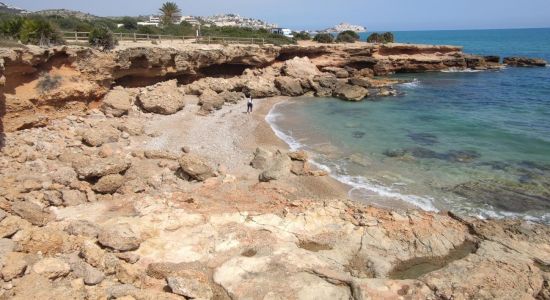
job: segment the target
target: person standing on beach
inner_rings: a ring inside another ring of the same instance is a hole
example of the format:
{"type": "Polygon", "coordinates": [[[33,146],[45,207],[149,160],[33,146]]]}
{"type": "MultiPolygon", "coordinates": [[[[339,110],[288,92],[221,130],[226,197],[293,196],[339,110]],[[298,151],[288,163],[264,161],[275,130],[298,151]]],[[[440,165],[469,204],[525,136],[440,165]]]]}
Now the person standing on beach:
{"type": "Polygon", "coordinates": [[[253,101],[251,96],[250,96],[247,101],[247,114],[253,113],[252,112],[253,108],[253,101]]]}

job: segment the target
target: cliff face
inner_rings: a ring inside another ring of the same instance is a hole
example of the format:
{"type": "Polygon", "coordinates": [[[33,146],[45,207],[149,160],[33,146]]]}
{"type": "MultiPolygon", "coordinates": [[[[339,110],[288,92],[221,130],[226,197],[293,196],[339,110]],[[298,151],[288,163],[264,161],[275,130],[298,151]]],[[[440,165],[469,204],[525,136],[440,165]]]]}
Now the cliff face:
{"type": "Polygon", "coordinates": [[[352,74],[385,75],[398,72],[438,71],[450,68],[484,68],[498,66],[498,62],[489,61],[482,57],[462,54],[461,47],[395,44],[389,45],[355,44],[318,45],[320,44],[279,46],[269,45],[188,45],[183,48],[140,47],[122,49],[108,53],[80,47],[64,47],[45,49],[33,47],[26,49],[0,49],[0,114],[2,118],[2,131],[11,131],[45,125],[48,119],[67,114],[71,111],[94,107],[113,86],[141,87],[176,78],[180,84],[187,84],[204,77],[232,77],[242,75],[246,69],[256,69],[278,65],[297,56],[310,58],[319,69],[339,67],[352,74]]]}

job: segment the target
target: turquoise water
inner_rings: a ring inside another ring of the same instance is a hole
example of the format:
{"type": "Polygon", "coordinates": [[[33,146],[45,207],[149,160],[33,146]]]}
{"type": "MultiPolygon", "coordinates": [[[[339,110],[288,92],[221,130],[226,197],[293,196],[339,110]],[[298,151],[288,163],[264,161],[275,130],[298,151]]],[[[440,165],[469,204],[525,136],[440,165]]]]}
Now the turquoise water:
{"type": "MultiPolygon", "coordinates": [[[[294,148],[305,148],[313,153],[315,162],[329,169],[334,177],[351,185],[350,196],[359,201],[381,206],[396,207],[420,207],[427,210],[450,210],[481,217],[515,217],[550,223],[550,68],[509,68],[499,71],[440,73],[395,75],[413,82],[398,86],[399,96],[355,103],[329,98],[303,98],[280,104],[274,108],[268,119],[280,135],[294,148]]],[[[468,53],[505,55],[522,55],[550,59],[550,28],[525,30],[442,31],[434,32],[397,32],[396,37],[401,42],[463,45],[468,53]]]]}

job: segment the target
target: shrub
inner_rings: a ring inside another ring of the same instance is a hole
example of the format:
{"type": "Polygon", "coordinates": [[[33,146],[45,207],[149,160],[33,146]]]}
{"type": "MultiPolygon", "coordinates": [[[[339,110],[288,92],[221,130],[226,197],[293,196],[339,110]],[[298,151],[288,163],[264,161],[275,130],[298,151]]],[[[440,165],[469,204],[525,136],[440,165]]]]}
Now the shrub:
{"type": "Polygon", "coordinates": [[[136,19],[129,17],[124,17],[121,21],[121,22],[123,25],[122,27],[127,30],[132,30],[130,31],[136,30],[138,29],[138,25],[136,19]]]}
{"type": "Polygon", "coordinates": [[[382,36],[383,42],[386,43],[393,43],[394,41],[394,37],[393,33],[389,32],[385,32],[382,36]]]}
{"type": "Polygon", "coordinates": [[[300,31],[302,32],[295,32],[293,35],[296,40],[311,40],[311,37],[309,33],[304,31],[300,31]]]}
{"type": "Polygon", "coordinates": [[[52,44],[62,44],[63,42],[61,35],[55,26],[50,22],[44,19],[40,18],[34,19],[25,19],[20,29],[19,34],[20,41],[24,43],[29,44],[27,43],[43,46],[48,46],[52,44]]]}
{"type": "Polygon", "coordinates": [[[89,35],[88,41],[91,46],[96,47],[104,51],[114,49],[118,43],[113,34],[107,27],[102,26],[93,29],[89,35]]]}
{"type": "Polygon", "coordinates": [[[313,40],[319,43],[331,43],[335,40],[334,39],[333,35],[326,33],[320,33],[314,36],[313,40]]]}
{"type": "Polygon", "coordinates": [[[24,20],[20,17],[14,17],[10,18],[6,16],[6,18],[3,18],[0,22],[0,34],[5,37],[13,39],[18,39],[19,37],[19,33],[23,25],[24,20]]]}
{"type": "Polygon", "coordinates": [[[393,43],[394,41],[394,37],[393,33],[389,32],[386,32],[382,34],[375,33],[371,34],[367,39],[367,42],[372,43],[393,43]]]}
{"type": "Polygon", "coordinates": [[[62,80],[61,76],[57,75],[53,76],[47,73],[42,73],[44,74],[41,74],[38,82],[36,87],[40,93],[45,93],[54,89],[55,89],[60,86],[62,80]]]}
{"type": "Polygon", "coordinates": [[[361,38],[359,36],[356,32],[349,30],[339,33],[336,39],[337,42],[352,43],[353,43],[361,38]]]}

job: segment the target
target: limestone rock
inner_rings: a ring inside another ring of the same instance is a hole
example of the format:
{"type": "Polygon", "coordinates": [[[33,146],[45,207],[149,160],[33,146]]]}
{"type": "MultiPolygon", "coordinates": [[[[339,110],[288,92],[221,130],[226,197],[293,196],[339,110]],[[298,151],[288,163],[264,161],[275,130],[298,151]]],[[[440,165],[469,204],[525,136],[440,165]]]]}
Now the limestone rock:
{"type": "Polygon", "coordinates": [[[243,88],[243,92],[253,98],[263,98],[276,96],[280,94],[279,90],[276,87],[273,79],[269,78],[259,77],[255,77],[245,80],[243,88]]]}
{"type": "Polygon", "coordinates": [[[117,250],[122,251],[130,251],[139,248],[141,241],[141,235],[138,229],[131,225],[127,223],[122,223],[120,224],[110,225],[102,228],[98,236],[98,240],[101,245],[117,250]]]}
{"type": "Polygon", "coordinates": [[[250,163],[253,168],[257,169],[262,170],[266,169],[269,165],[273,156],[273,153],[263,148],[259,147],[255,149],[254,158],[250,163]]]}
{"type": "Polygon", "coordinates": [[[149,159],[158,159],[177,160],[179,156],[175,154],[167,151],[161,150],[145,150],[144,152],[144,156],[149,159]]]}
{"type": "Polygon", "coordinates": [[[50,279],[54,279],[56,278],[63,277],[70,272],[70,267],[67,263],[60,259],[56,258],[44,258],[36,263],[33,267],[33,271],[38,274],[42,275],[50,279]]]}
{"type": "Polygon", "coordinates": [[[346,84],[342,84],[338,86],[334,92],[335,96],[344,100],[355,101],[360,101],[364,99],[364,98],[368,96],[368,90],[362,87],[346,84]]]}
{"type": "Polygon", "coordinates": [[[73,168],[69,167],[61,167],[55,171],[49,176],[51,177],[53,182],[65,185],[66,186],[70,185],[73,181],[77,180],[77,175],[73,168]]]}
{"type": "Polygon", "coordinates": [[[225,101],[222,97],[215,92],[211,90],[204,90],[200,97],[199,105],[202,105],[201,109],[205,111],[211,111],[218,110],[222,108],[225,101]]]}
{"type": "Polygon", "coordinates": [[[88,178],[101,177],[112,174],[116,174],[126,171],[130,166],[130,162],[120,157],[107,157],[109,158],[93,159],[89,159],[76,162],[73,165],[78,175],[82,178],[88,178]]]}
{"type": "Polygon", "coordinates": [[[42,207],[34,203],[26,201],[22,201],[18,200],[12,204],[12,208],[13,212],[20,216],[22,218],[37,226],[43,226],[54,219],[54,218],[50,213],[43,211],[42,207]]]}
{"type": "Polygon", "coordinates": [[[2,221],[7,215],[5,211],[1,209],[0,210],[0,221],[2,221]]]}
{"type": "Polygon", "coordinates": [[[286,76],[281,76],[283,77],[278,77],[275,79],[275,83],[276,87],[280,90],[282,96],[299,96],[304,94],[304,91],[300,82],[298,79],[286,76]]]}
{"type": "Polygon", "coordinates": [[[203,159],[196,155],[192,154],[183,154],[178,161],[183,172],[192,178],[199,181],[203,181],[207,179],[215,176],[214,170],[208,165],[203,161],[203,159]]]}
{"type": "Polygon", "coordinates": [[[1,274],[4,281],[11,281],[12,279],[20,277],[24,274],[28,264],[26,260],[26,254],[18,252],[11,252],[5,256],[4,261],[4,265],[1,270],[1,274]]]}
{"type": "Polygon", "coordinates": [[[76,206],[87,202],[87,198],[85,194],[82,192],[78,190],[63,190],[62,193],[62,197],[64,206],[70,207],[71,206],[76,206]]]}
{"type": "Polygon", "coordinates": [[[149,87],[140,94],[138,99],[141,107],[148,112],[168,115],[173,114],[182,109],[185,105],[183,93],[178,89],[176,80],[171,80],[161,83],[159,83],[151,87],[149,87]]]}
{"type": "Polygon", "coordinates": [[[303,162],[307,161],[309,156],[307,152],[303,150],[299,150],[297,151],[293,151],[288,153],[288,156],[293,160],[299,161],[303,161],[303,162]]]}
{"type": "Polygon", "coordinates": [[[91,238],[96,238],[99,232],[99,230],[97,226],[93,223],[85,220],[75,220],[70,222],[66,229],[65,229],[69,234],[77,236],[83,236],[91,238]]]}
{"type": "Polygon", "coordinates": [[[536,58],[520,57],[505,57],[502,62],[506,65],[517,67],[529,67],[534,66],[539,67],[543,67],[547,65],[547,63],[545,60],[536,58]]]}
{"type": "Polygon", "coordinates": [[[285,75],[296,78],[305,79],[312,77],[316,75],[320,74],[320,72],[316,66],[310,61],[308,57],[295,57],[292,59],[288,60],[287,59],[283,65],[282,70],[285,75]]]}
{"type": "Polygon", "coordinates": [[[138,136],[143,134],[144,132],[144,126],[143,122],[137,119],[131,118],[130,117],[116,127],[121,131],[127,133],[132,136],[138,136]]]}
{"type": "Polygon", "coordinates": [[[123,185],[125,180],[123,176],[119,174],[111,174],[100,178],[97,182],[92,188],[95,192],[101,193],[104,194],[111,194],[115,192],[123,185]]]}
{"type": "Polygon", "coordinates": [[[79,260],[71,264],[71,269],[75,276],[83,278],[84,283],[87,285],[96,285],[100,283],[104,280],[105,276],[102,272],[85,262],[79,260]]]}
{"type": "Polygon", "coordinates": [[[86,262],[95,267],[104,267],[104,264],[106,255],[104,250],[102,249],[91,240],[88,240],[83,243],[81,248],[80,255],[86,262]]]}
{"type": "Polygon", "coordinates": [[[101,110],[107,115],[111,115],[117,117],[127,114],[131,107],[133,101],[133,97],[125,90],[121,88],[117,88],[119,89],[114,89],[109,92],[105,97],[102,102],[101,110]]]}
{"type": "Polygon", "coordinates": [[[85,144],[90,146],[97,147],[102,145],[106,143],[117,142],[120,136],[119,130],[108,124],[102,124],[91,128],[83,132],[82,136],[82,140],[85,144]]]}
{"type": "Polygon", "coordinates": [[[324,72],[328,72],[333,74],[338,78],[348,78],[350,75],[348,71],[344,68],[334,67],[325,67],[322,69],[324,72]]]}
{"type": "Polygon", "coordinates": [[[240,92],[226,91],[224,91],[219,94],[219,95],[222,99],[223,98],[226,103],[230,103],[235,104],[239,102],[244,99],[245,99],[245,97],[244,93],[240,92]]]}
{"type": "Polygon", "coordinates": [[[263,172],[259,175],[259,180],[263,182],[267,182],[280,179],[286,176],[290,173],[291,165],[291,160],[288,155],[284,155],[279,152],[273,157],[273,162],[268,169],[263,172]]]}
{"type": "Polygon", "coordinates": [[[210,299],[213,297],[213,293],[210,287],[206,283],[200,282],[197,278],[189,277],[168,277],[166,280],[168,285],[173,293],[183,296],[187,298],[196,299],[210,299]]]}

